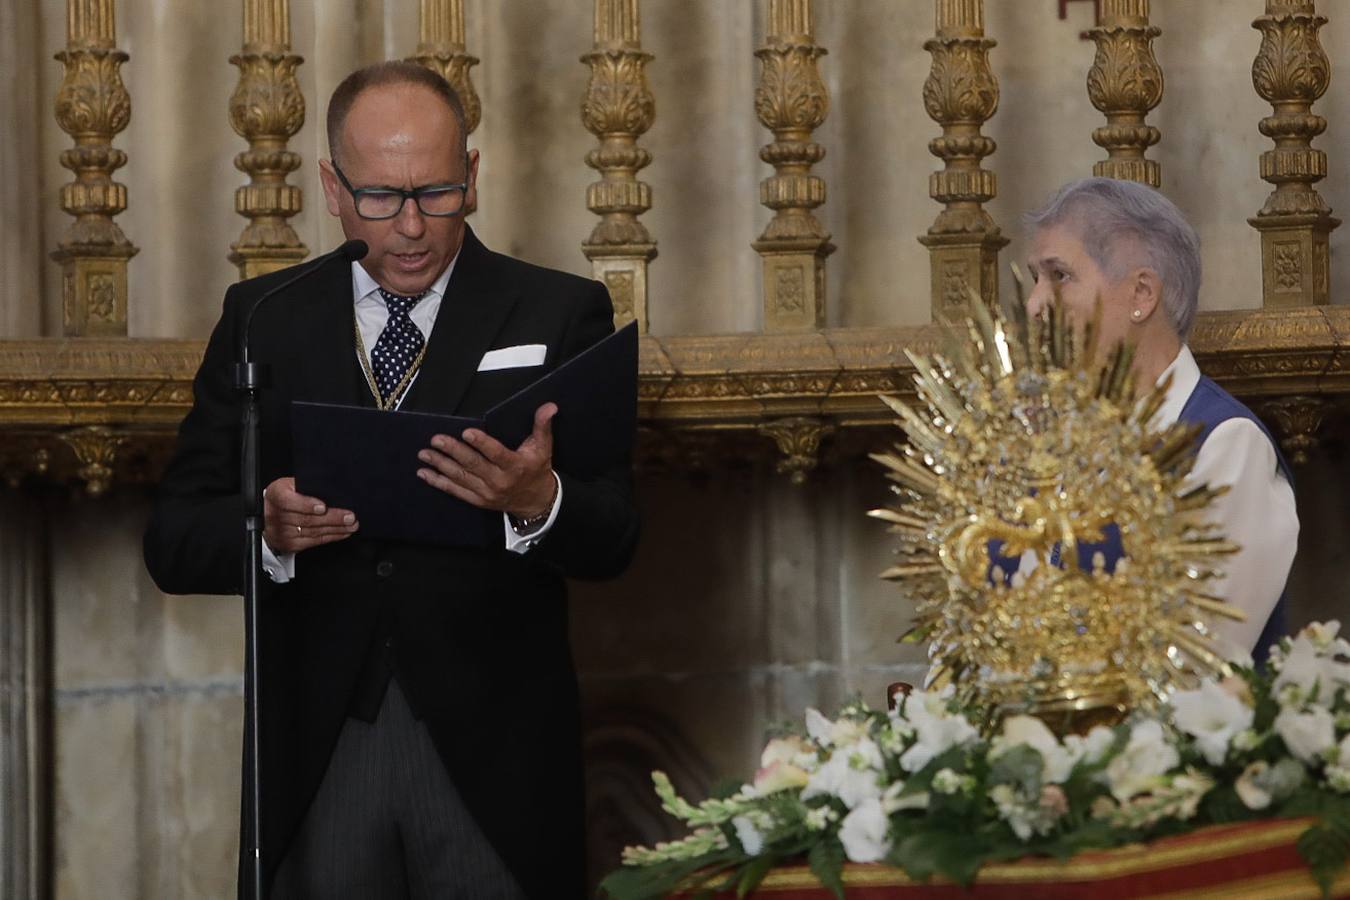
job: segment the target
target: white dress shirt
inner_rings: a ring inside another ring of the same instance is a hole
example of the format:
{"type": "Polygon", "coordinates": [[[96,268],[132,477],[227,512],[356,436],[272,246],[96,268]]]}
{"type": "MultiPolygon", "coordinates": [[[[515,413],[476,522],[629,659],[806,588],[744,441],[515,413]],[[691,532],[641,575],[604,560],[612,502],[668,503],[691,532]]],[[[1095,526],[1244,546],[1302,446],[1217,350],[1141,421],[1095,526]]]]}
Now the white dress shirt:
{"type": "MultiPolygon", "coordinates": [[[[368,356],[389,318],[388,308],[379,294],[379,286],[359,262],[351,262],[352,286],[356,323],[368,356]]],[[[422,333],[424,339],[428,341],[458,257],[457,253],[446,269],[409,313],[409,317],[422,333]]],[[[557,489],[553,505],[544,523],[526,534],[520,534],[512,526],[508,515],[503,513],[504,539],[506,550],[524,554],[542,539],[554,525],[562,500],[561,480],[554,474],[557,489]]],[[[277,554],[263,541],[263,569],[274,582],[281,583],[296,578],[295,553],[277,554]]],[[[396,410],[418,377],[416,372],[404,392],[395,403],[396,410]]]]}
{"type": "MultiPolygon", "coordinates": [[[[1283,592],[1296,551],[1299,525],[1292,485],[1278,467],[1275,446],[1258,425],[1247,418],[1231,418],[1216,426],[1201,446],[1187,483],[1230,486],[1228,492],[1214,500],[1208,515],[1221,526],[1225,537],[1241,547],[1237,553],[1221,558],[1217,567],[1223,574],[1206,591],[1245,611],[1247,618],[1243,623],[1216,616],[1210,624],[1221,645],[1250,652],[1254,647],[1269,616],[1283,592]]],[[[1171,373],[1173,381],[1153,423],[1160,429],[1177,421],[1201,374],[1191,351],[1185,345],[1159,379],[1158,385],[1171,373]]]]}

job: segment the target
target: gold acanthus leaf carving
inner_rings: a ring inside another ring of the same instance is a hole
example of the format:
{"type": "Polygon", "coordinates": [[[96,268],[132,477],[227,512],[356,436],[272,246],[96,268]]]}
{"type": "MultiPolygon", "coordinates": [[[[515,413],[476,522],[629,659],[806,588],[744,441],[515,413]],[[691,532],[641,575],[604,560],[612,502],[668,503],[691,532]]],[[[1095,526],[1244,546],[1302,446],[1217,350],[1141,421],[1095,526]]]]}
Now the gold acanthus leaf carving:
{"type": "Polygon", "coordinates": [[[982,123],[998,112],[999,88],[991,67],[988,52],[996,43],[988,39],[948,39],[944,40],[930,40],[923,45],[933,56],[930,73],[923,86],[923,101],[928,115],[941,124],[982,123]]]}
{"type": "Polygon", "coordinates": [[[472,82],[471,68],[479,63],[479,59],[458,49],[438,49],[434,51],[421,52],[411,60],[438,73],[448,82],[459,98],[464,109],[467,130],[471,135],[481,122],[482,108],[479,96],[472,82]]]}
{"type": "Polygon", "coordinates": [[[1144,113],[1155,108],[1162,98],[1164,86],[1163,74],[1152,49],[1151,40],[1161,34],[1161,30],[1152,26],[1145,28],[1093,29],[1097,40],[1097,52],[1087,80],[1089,97],[1095,108],[1107,114],[1126,112],[1144,113]]]}
{"type": "Polygon", "coordinates": [[[1297,101],[1311,103],[1323,95],[1330,84],[1330,63],[1318,37],[1319,28],[1328,21],[1322,16],[1299,15],[1284,17],[1264,16],[1252,24],[1264,33],[1261,47],[1253,64],[1252,75],[1254,87],[1260,96],[1268,102],[1297,101]]]}
{"type": "Polygon", "coordinates": [[[581,58],[591,66],[591,78],[581,107],[584,126],[595,135],[641,135],[650,128],[655,118],[655,101],[646,79],[645,64],[653,58],[645,52],[609,50],[590,52],[581,58]]]}
{"type": "Polygon", "coordinates": [[[766,47],[756,51],[756,55],[762,62],[761,77],[755,92],[755,111],[762,124],[773,131],[812,131],[825,121],[829,107],[828,93],[817,66],[817,59],[827,52],[818,46],[806,44],[790,44],[766,47]]]}
{"type": "Polygon", "coordinates": [[[130,57],[122,51],[102,47],[59,51],[54,57],[65,64],[65,75],[56,99],[56,119],[62,129],[77,140],[91,138],[107,140],[124,129],[129,124],[131,103],[130,97],[120,77],[120,65],[130,57]]]}
{"type": "Polygon", "coordinates": [[[229,61],[240,68],[240,79],[230,99],[229,118],[235,132],[249,141],[265,138],[289,139],[301,129],[305,119],[305,101],[296,76],[296,69],[303,60],[300,56],[278,53],[233,55],[229,61]]]}

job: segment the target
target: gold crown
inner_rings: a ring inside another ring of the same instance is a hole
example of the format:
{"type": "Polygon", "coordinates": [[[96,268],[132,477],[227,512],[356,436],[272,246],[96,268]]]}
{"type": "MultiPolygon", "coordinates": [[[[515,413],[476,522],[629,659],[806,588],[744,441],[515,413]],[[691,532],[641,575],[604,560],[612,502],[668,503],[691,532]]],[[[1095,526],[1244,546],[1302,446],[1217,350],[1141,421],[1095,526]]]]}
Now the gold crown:
{"type": "Polygon", "coordinates": [[[1209,638],[1208,615],[1241,619],[1243,613],[1204,591],[1219,556],[1236,550],[1204,516],[1212,500],[1227,489],[1187,483],[1198,427],[1177,423],[1157,431],[1150,424],[1165,399],[1167,383],[1135,400],[1131,347],[1119,345],[1102,359],[1095,351],[1101,311],[1087,327],[1075,328],[1058,302],[1045,322],[1027,316],[1019,304],[1007,320],[974,298],[967,321],[952,328],[949,352],[928,358],[911,353],[919,402],[914,408],[886,397],[909,441],[873,458],[886,467],[902,505],[869,513],[892,524],[901,560],[882,577],[905,581],[917,599],[915,627],[902,639],[929,643],[930,687],[954,683],[962,700],[984,707],[993,719],[1015,710],[1042,714],[1064,731],[1121,718],[1130,709],[1150,706],[1198,674],[1227,668],[1209,638]],[[1101,552],[1080,568],[1079,546],[1103,541],[1109,525],[1118,528],[1125,554],[1111,572],[1101,552]],[[992,541],[1003,542],[998,557],[1035,560],[1031,572],[1006,573],[993,565],[992,541]]]}

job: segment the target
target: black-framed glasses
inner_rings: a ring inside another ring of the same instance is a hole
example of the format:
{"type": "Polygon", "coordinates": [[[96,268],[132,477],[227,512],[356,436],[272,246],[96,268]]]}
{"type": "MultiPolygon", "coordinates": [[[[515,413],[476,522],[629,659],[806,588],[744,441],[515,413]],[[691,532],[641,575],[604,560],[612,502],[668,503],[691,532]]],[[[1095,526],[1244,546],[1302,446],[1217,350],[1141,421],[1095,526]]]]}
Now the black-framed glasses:
{"type": "MultiPolygon", "coordinates": [[[[344,188],[351,194],[356,212],[362,219],[381,220],[393,218],[400,214],[406,201],[411,198],[423,215],[433,217],[451,217],[459,214],[464,207],[468,183],[429,185],[408,190],[389,187],[365,188],[354,188],[334,161],[331,166],[344,188]]],[[[466,157],[466,173],[468,170],[468,161],[466,157]]]]}

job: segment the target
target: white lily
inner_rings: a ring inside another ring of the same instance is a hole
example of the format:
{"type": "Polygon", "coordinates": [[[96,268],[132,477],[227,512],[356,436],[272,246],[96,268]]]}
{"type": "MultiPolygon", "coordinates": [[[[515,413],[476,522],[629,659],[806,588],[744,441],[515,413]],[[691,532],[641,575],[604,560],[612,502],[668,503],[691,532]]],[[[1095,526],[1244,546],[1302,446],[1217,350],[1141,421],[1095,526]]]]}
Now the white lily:
{"type": "Polygon", "coordinates": [[[1195,738],[1197,746],[1210,764],[1216,766],[1224,764],[1233,736],[1251,727],[1255,711],[1211,679],[1205,678],[1198,689],[1173,693],[1171,703],[1177,728],[1195,738]]]}

